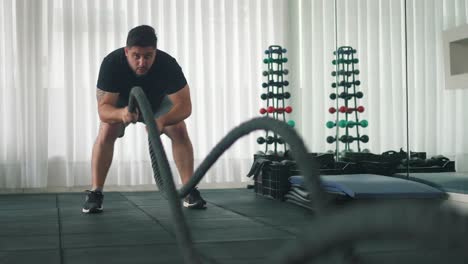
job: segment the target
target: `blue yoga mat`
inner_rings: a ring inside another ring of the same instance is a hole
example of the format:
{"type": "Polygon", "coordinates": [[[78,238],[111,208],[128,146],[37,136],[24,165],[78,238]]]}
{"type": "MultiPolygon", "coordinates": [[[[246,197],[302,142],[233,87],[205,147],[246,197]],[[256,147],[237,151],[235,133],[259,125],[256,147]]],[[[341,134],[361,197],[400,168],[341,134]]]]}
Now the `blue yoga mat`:
{"type": "MultiPolygon", "coordinates": [[[[382,198],[443,198],[447,195],[443,191],[423,183],[398,178],[379,175],[369,174],[352,174],[348,175],[329,175],[321,176],[322,187],[329,193],[340,194],[348,196],[355,199],[382,198]]],[[[305,188],[303,176],[291,176],[289,179],[290,183],[297,186],[301,186],[305,188]]]]}

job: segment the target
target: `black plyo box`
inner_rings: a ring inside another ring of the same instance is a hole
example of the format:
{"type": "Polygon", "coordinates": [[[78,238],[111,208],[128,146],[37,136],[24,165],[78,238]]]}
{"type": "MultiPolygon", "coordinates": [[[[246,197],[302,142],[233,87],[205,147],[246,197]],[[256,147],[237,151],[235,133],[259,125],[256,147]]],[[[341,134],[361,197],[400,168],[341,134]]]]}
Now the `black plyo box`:
{"type": "Polygon", "coordinates": [[[274,199],[283,200],[284,195],[289,191],[290,185],[288,179],[293,171],[290,167],[281,163],[273,162],[275,163],[265,165],[263,168],[261,173],[255,178],[255,182],[254,187],[256,193],[265,196],[269,197],[274,199]]]}

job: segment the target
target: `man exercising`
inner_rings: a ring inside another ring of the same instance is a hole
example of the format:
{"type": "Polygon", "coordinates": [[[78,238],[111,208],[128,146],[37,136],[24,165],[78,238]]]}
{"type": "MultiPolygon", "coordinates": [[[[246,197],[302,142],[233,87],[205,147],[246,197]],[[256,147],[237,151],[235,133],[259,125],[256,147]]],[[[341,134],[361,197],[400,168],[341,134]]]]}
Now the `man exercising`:
{"type": "MultiPolygon", "coordinates": [[[[92,151],[92,189],[87,191],[86,200],[82,210],[83,213],[98,213],[103,211],[103,189],[105,180],[112,161],[115,141],[119,137],[123,137],[125,128],[129,124],[139,121],[139,114],[129,112],[128,107],[129,94],[131,89],[136,86],[141,87],[149,99],[153,111],[156,124],[159,130],[171,139],[174,159],[183,183],[187,183],[193,173],[193,149],[184,120],[191,115],[191,101],[189,87],[181,68],[173,57],[157,48],[157,39],[154,28],[143,25],[134,28],[129,31],[125,47],[117,49],[105,57],[101,65],[97,85],[97,97],[98,113],[101,121],[98,135],[92,151]]],[[[190,208],[199,209],[206,208],[206,203],[195,187],[184,199],[183,206],[190,208]]]]}

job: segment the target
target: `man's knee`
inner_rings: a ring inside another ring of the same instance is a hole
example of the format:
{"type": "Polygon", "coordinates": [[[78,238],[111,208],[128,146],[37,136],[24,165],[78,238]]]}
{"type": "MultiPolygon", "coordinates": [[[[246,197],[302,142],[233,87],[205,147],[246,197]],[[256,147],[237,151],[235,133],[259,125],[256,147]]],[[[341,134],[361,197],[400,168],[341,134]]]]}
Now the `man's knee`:
{"type": "Polygon", "coordinates": [[[183,121],[174,125],[164,128],[164,134],[165,134],[173,141],[179,142],[183,142],[189,140],[189,138],[186,126],[184,122],[183,121]]]}
{"type": "Polygon", "coordinates": [[[117,138],[119,137],[122,132],[124,128],[122,123],[112,124],[101,122],[98,136],[97,141],[104,144],[114,143],[117,138]]]}

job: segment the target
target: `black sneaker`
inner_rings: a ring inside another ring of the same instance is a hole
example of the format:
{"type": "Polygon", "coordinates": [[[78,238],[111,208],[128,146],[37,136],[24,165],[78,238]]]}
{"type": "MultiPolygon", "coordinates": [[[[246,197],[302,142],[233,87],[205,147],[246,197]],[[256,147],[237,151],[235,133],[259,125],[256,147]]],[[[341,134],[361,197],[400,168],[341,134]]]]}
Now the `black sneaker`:
{"type": "Polygon", "coordinates": [[[84,213],[100,213],[104,210],[102,205],[103,201],[103,196],[102,192],[98,191],[92,191],[86,190],[87,194],[85,202],[83,206],[82,211],[84,213]]]}
{"type": "Polygon", "coordinates": [[[196,187],[184,198],[183,205],[183,206],[188,208],[195,209],[205,209],[206,207],[206,201],[201,197],[200,193],[196,187]]]}

